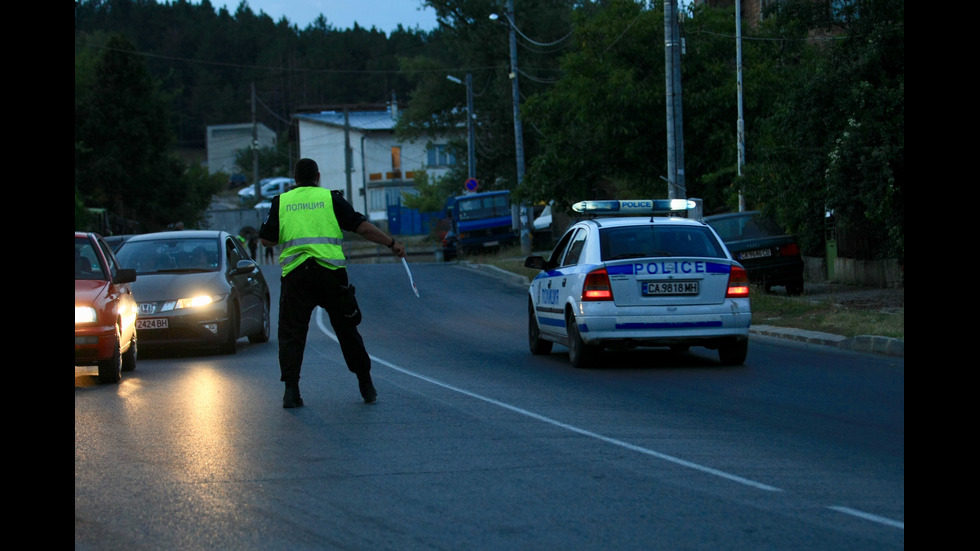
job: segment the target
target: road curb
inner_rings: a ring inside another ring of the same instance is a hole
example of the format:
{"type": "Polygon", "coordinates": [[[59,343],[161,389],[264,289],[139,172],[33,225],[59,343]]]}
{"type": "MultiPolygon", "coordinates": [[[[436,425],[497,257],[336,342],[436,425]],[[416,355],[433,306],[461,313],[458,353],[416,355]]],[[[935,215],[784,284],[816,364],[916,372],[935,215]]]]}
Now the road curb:
{"type": "Polygon", "coordinates": [[[754,325],[750,327],[750,334],[755,334],[803,342],[837,347],[841,349],[899,357],[904,358],[904,340],[881,336],[861,335],[852,338],[821,332],[771,326],[767,325],[754,325]]]}
{"type": "Polygon", "coordinates": [[[867,335],[861,335],[847,340],[841,343],[840,348],[874,353],[904,358],[904,340],[879,336],[867,335]]]}

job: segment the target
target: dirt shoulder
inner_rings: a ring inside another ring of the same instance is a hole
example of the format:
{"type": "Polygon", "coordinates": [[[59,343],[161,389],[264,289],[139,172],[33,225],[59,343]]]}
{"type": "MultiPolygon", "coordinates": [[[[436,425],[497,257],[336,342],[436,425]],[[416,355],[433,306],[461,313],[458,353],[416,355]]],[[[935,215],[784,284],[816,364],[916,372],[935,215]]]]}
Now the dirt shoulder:
{"type": "MultiPolygon", "coordinates": [[[[894,288],[875,288],[841,284],[830,282],[806,282],[803,297],[818,303],[829,299],[833,304],[849,308],[888,313],[898,312],[904,310],[904,287],[894,288]]],[[[785,290],[781,288],[773,288],[773,295],[785,294],[785,290]]]]}

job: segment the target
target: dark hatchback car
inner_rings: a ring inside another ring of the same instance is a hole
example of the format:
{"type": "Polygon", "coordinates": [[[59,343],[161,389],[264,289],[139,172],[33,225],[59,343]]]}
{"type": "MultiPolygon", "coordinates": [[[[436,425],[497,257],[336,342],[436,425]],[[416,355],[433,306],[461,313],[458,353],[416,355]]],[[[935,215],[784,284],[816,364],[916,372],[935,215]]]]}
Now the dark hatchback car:
{"type": "Polygon", "coordinates": [[[260,268],[249,256],[237,238],[226,231],[175,231],[136,235],[125,241],[116,254],[119,264],[136,270],[139,279],[133,284],[133,292],[138,302],[138,316],[136,321],[141,347],[217,348],[222,353],[235,354],[237,339],[247,337],[251,343],[264,343],[270,339],[270,292],[260,268]]]}
{"type": "Polygon", "coordinates": [[[720,236],[734,258],[746,268],[750,281],[761,285],[767,293],[774,286],[785,286],[788,295],[801,295],[804,289],[804,265],[798,245],[794,236],[788,234],[772,221],[764,217],[758,210],[709,216],[704,219],[720,236]]]}

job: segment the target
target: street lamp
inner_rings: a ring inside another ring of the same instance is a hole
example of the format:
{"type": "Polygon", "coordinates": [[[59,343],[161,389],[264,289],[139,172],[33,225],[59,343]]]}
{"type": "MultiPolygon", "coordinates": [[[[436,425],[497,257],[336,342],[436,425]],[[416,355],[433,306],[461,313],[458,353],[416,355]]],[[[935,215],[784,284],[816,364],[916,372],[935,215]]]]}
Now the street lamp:
{"type": "MultiPolygon", "coordinates": [[[[466,78],[467,114],[467,129],[468,135],[467,139],[468,151],[468,176],[471,180],[476,178],[475,165],[475,144],[474,133],[475,115],[473,111],[473,99],[472,74],[467,73],[466,78]]],[[[459,79],[447,74],[447,79],[458,84],[464,84],[459,79]]]]}
{"type": "MultiPolygon", "coordinates": [[[[513,21],[514,7],[513,0],[508,0],[506,17],[509,25],[509,34],[511,71],[509,75],[512,85],[512,96],[515,140],[517,175],[517,183],[519,187],[522,182],[525,171],[524,158],[523,135],[519,109],[519,93],[517,55],[516,27],[513,21]]],[[[521,203],[518,217],[519,223],[521,245],[523,254],[529,255],[531,251],[530,237],[528,229],[526,204],[521,203]]],[[[491,14],[490,19],[496,21],[498,18],[497,14],[491,14]]]]}

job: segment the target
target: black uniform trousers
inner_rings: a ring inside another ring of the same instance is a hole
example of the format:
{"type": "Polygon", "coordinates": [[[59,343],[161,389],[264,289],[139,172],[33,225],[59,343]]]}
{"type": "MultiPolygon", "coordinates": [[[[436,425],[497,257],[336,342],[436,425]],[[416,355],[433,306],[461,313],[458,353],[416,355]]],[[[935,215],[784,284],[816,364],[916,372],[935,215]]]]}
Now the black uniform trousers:
{"type": "Polygon", "coordinates": [[[326,268],[310,258],[281,279],[278,335],[281,382],[298,384],[312,312],[317,305],[324,308],[328,314],[349,370],[358,375],[369,374],[371,367],[370,359],[356,326],[348,321],[339,311],[340,289],[348,284],[347,270],[326,268]]]}

